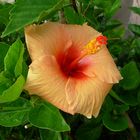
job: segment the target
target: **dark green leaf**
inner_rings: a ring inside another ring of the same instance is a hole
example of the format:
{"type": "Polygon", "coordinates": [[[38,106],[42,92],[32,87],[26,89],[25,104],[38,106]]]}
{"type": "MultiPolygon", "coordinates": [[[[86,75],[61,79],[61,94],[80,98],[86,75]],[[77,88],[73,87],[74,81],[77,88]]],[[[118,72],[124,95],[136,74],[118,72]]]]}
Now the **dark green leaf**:
{"type": "Polygon", "coordinates": [[[120,85],[125,89],[127,90],[134,89],[138,87],[140,83],[140,73],[135,62],[133,61],[130,62],[123,67],[121,71],[122,77],[123,75],[123,80],[120,81],[120,85]]]}
{"type": "Polygon", "coordinates": [[[129,105],[134,106],[138,105],[137,92],[138,91],[131,91],[127,90],[127,91],[122,92],[119,94],[119,98],[126,104],[129,105]]]}
{"type": "Polygon", "coordinates": [[[140,36],[140,25],[134,24],[129,24],[128,27],[133,33],[140,36]]]}
{"type": "Polygon", "coordinates": [[[29,120],[31,124],[35,126],[43,129],[47,129],[55,131],[69,131],[70,129],[61,115],[58,109],[52,106],[51,104],[47,103],[46,104],[42,103],[36,106],[30,111],[29,116],[29,120]]]}
{"type": "Polygon", "coordinates": [[[135,13],[139,15],[140,15],[140,8],[138,7],[131,7],[131,10],[135,13]]]}
{"type": "Polygon", "coordinates": [[[122,105],[115,104],[114,109],[115,110],[117,114],[121,114],[129,110],[129,106],[125,104],[120,104],[122,105]]]}
{"type": "Polygon", "coordinates": [[[23,76],[22,75],[18,77],[14,84],[7,89],[3,91],[2,95],[0,97],[0,103],[3,103],[13,101],[17,99],[20,95],[23,89],[23,88],[25,81],[23,76]]]}
{"type": "Polygon", "coordinates": [[[114,115],[110,113],[105,113],[103,117],[103,123],[105,126],[107,128],[112,131],[122,131],[128,128],[128,123],[127,118],[123,115],[114,115]]]}
{"type": "Polygon", "coordinates": [[[98,140],[101,134],[102,130],[102,126],[101,125],[97,125],[95,126],[91,123],[87,124],[82,125],[77,131],[76,134],[76,139],[79,140],[86,140],[84,139],[91,140],[98,140]]]}
{"type": "Polygon", "coordinates": [[[19,98],[19,99],[13,102],[2,104],[0,104],[0,125],[8,127],[17,126],[21,124],[26,121],[27,117],[27,115],[26,117],[28,111],[31,109],[31,105],[29,101],[23,98],[19,98]]]}
{"type": "Polygon", "coordinates": [[[112,111],[112,110],[114,106],[114,105],[113,101],[109,95],[105,98],[104,104],[103,102],[103,107],[102,108],[104,112],[108,112],[107,111],[109,112],[112,111]]]}
{"type": "Polygon", "coordinates": [[[15,43],[13,43],[11,47],[9,49],[5,57],[4,62],[4,70],[14,76],[17,77],[21,74],[22,74],[23,57],[24,49],[22,42],[18,39],[15,43]]]}
{"type": "Polygon", "coordinates": [[[116,95],[118,94],[112,90],[111,90],[109,95],[110,95],[115,99],[120,102],[125,103],[119,96],[120,95],[116,95]]]}
{"type": "Polygon", "coordinates": [[[31,23],[40,21],[51,14],[53,12],[57,10],[63,6],[63,4],[64,0],[33,0],[35,1],[27,0],[18,0],[15,5],[14,9],[12,9],[10,19],[10,21],[2,35],[4,37],[11,33],[12,33],[26,26],[27,25],[31,24],[31,23]]]}
{"type": "Polygon", "coordinates": [[[40,129],[39,133],[40,131],[40,134],[41,140],[62,140],[60,132],[50,131],[51,130],[40,129]]]}

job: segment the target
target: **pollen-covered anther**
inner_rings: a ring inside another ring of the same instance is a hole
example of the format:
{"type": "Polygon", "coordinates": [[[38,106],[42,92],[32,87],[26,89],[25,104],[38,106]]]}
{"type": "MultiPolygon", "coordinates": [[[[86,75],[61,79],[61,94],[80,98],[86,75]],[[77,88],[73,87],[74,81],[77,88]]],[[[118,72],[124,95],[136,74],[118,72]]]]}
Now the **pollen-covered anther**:
{"type": "Polygon", "coordinates": [[[107,44],[107,38],[104,36],[101,35],[93,39],[84,47],[84,51],[89,55],[90,54],[94,54],[99,51],[102,47],[102,46],[107,44]]]}

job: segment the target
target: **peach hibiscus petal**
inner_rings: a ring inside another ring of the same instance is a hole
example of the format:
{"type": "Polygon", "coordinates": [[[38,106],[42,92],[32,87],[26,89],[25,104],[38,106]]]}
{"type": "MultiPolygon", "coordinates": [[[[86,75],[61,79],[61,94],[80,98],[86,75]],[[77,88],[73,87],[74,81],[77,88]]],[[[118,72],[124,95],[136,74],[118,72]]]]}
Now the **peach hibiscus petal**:
{"type": "Polygon", "coordinates": [[[101,50],[93,55],[89,56],[90,61],[92,62],[92,66],[90,66],[87,73],[92,73],[98,77],[98,78],[104,82],[111,83],[118,83],[122,78],[122,77],[118,69],[117,68],[116,64],[115,64],[113,59],[111,55],[105,45],[101,50]]]}
{"type": "Polygon", "coordinates": [[[29,53],[32,60],[36,60],[35,59],[40,57],[44,55],[55,55],[55,53],[59,50],[64,50],[64,46],[65,47],[67,42],[69,42],[69,38],[67,34],[65,32],[63,24],[56,23],[50,22],[48,22],[41,25],[31,25],[26,27],[25,30],[25,34],[26,42],[29,53]]]}
{"type": "Polygon", "coordinates": [[[72,78],[69,78],[68,83],[67,81],[66,87],[65,89],[68,103],[72,111],[73,109],[74,113],[79,113],[84,115],[91,119],[92,115],[96,117],[99,113],[101,107],[105,97],[109,91],[112,87],[112,84],[108,84],[101,81],[96,78],[88,78],[84,80],[79,81],[72,78]]]}
{"type": "Polygon", "coordinates": [[[70,25],[66,25],[64,26],[67,33],[70,37],[73,42],[74,46],[82,48],[88,43],[89,43],[89,41],[95,38],[100,35],[102,34],[98,32],[94,29],[86,24],[80,25],[74,25],[68,24],[70,25]]]}
{"type": "Polygon", "coordinates": [[[56,106],[62,110],[66,112],[70,112],[72,114],[71,110],[68,110],[69,106],[66,100],[65,91],[66,80],[61,74],[59,70],[58,64],[56,62],[55,58],[52,56],[43,56],[37,60],[33,61],[30,66],[27,78],[27,83],[26,81],[25,89],[31,94],[35,94],[48,101],[56,106]]]}

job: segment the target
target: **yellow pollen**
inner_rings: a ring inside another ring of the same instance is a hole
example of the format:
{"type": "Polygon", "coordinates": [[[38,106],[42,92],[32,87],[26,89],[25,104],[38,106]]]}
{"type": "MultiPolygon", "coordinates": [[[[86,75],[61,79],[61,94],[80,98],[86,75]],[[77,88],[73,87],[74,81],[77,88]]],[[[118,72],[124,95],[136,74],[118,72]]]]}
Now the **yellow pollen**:
{"type": "Polygon", "coordinates": [[[94,39],[93,39],[85,46],[84,47],[83,51],[86,52],[87,55],[94,54],[99,51],[102,47],[102,45],[97,42],[95,37],[94,39]]]}
{"type": "Polygon", "coordinates": [[[93,39],[85,46],[83,48],[81,55],[70,64],[70,68],[71,67],[76,64],[77,64],[77,62],[83,58],[88,55],[94,54],[99,51],[102,47],[103,44],[99,43],[96,39],[95,37],[94,39],[93,39]]]}

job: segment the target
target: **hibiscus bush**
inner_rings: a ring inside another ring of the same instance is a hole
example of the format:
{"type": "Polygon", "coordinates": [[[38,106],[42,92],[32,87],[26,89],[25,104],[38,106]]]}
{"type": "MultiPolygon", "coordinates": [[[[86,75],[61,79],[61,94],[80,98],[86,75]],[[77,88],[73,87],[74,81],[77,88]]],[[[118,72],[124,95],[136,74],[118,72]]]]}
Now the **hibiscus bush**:
{"type": "MultiPolygon", "coordinates": [[[[126,28],[119,20],[114,17],[121,6],[121,0],[45,0],[17,0],[12,3],[7,3],[3,1],[0,1],[0,77],[0,140],[86,140],[84,139],[91,140],[139,140],[140,138],[140,25],[134,24],[130,24],[126,28]],[[24,87],[26,82],[29,66],[31,63],[31,59],[27,49],[27,45],[25,39],[24,28],[29,25],[34,24],[41,24],[49,21],[53,21],[68,24],[77,24],[81,25],[86,23],[108,38],[108,42],[107,46],[123,78],[119,83],[114,85],[109,93],[106,97],[100,111],[98,117],[87,118],[84,116],[79,114],[71,115],[60,110],[48,102],[35,95],[30,96],[28,92],[24,87]]],[[[132,7],[128,10],[140,15],[140,7],[132,7]]]]}

